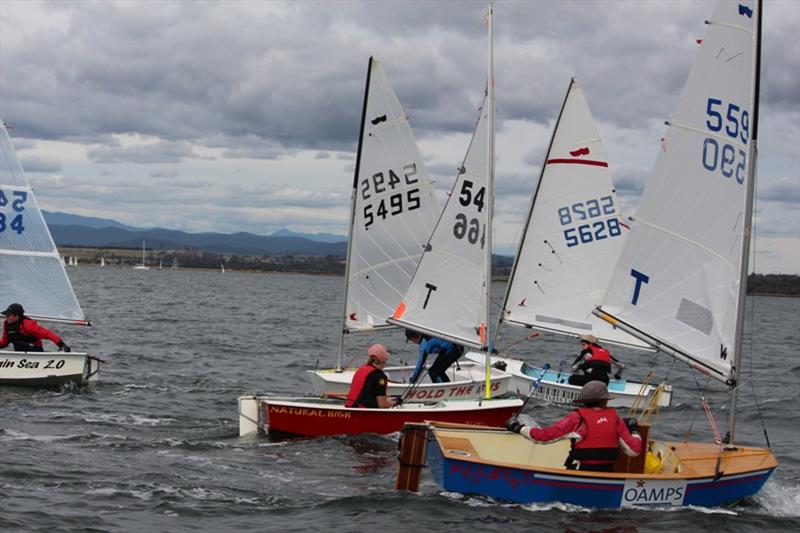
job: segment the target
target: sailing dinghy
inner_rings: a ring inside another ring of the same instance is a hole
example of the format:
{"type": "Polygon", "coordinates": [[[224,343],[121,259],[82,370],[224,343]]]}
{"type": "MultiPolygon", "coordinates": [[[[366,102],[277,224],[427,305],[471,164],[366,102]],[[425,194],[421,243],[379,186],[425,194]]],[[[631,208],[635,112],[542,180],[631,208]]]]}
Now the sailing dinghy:
{"type": "MultiPolygon", "coordinates": [[[[10,140],[4,123],[0,119],[0,309],[5,309],[12,303],[21,303],[26,311],[26,315],[34,320],[76,325],[90,325],[83,314],[66,273],[64,264],[47,227],[32,188],[28,183],[10,140]]],[[[0,355],[0,385],[29,386],[59,386],[69,383],[80,384],[98,379],[100,360],[85,353],[71,352],[16,352],[1,350],[0,355]]]]}
{"type": "MultiPolygon", "coordinates": [[[[352,195],[345,282],[345,292],[336,368],[308,371],[315,393],[331,397],[346,395],[356,369],[342,369],[345,334],[358,332],[371,332],[391,327],[386,321],[392,314],[408,288],[424,247],[433,230],[440,212],[433,183],[427,172],[407,117],[379,61],[370,57],[352,195]]],[[[442,399],[480,398],[486,394],[483,388],[485,370],[481,364],[466,362],[455,366],[449,373],[451,381],[447,383],[432,383],[426,373],[417,386],[410,387],[408,381],[414,366],[393,366],[385,370],[390,381],[389,394],[404,395],[409,401],[436,402],[442,399]]],[[[511,376],[494,368],[491,393],[496,396],[506,393],[511,376]]]]}
{"type": "Polygon", "coordinates": [[[479,426],[500,427],[521,407],[523,401],[516,399],[494,399],[489,401],[471,400],[445,400],[435,403],[407,403],[388,409],[366,408],[346,408],[342,401],[333,399],[284,397],[241,396],[239,402],[240,436],[256,433],[275,433],[314,437],[340,435],[373,434],[387,434],[400,431],[406,423],[418,423],[431,420],[479,426]]]}
{"type": "Polygon", "coordinates": [[[770,450],[734,443],[744,304],[754,188],[760,63],[761,1],[719,2],[712,18],[666,134],[662,149],[648,180],[609,287],[596,315],[731,387],[728,428],[725,438],[719,435],[711,413],[708,418],[716,437],[715,442],[669,442],[642,437],[648,454],[609,473],[566,470],[563,464],[570,447],[565,441],[549,444],[534,444],[508,431],[477,430],[434,423],[407,434],[433,439],[406,443],[427,445],[427,458],[416,456],[409,463],[430,465],[435,479],[445,490],[485,495],[521,503],[557,501],[589,507],[615,508],[641,506],[713,506],[733,503],[756,493],[779,464],[770,450]]]}
{"type": "MultiPolygon", "coordinates": [[[[343,336],[346,331],[373,330],[388,327],[385,321],[392,311],[388,303],[398,304],[407,286],[438,213],[432,181],[428,178],[405,115],[378,62],[371,58],[369,62],[360,140],[356,163],[347,265],[344,321],[340,341],[338,369],[343,351],[343,336]]],[[[414,400],[389,409],[346,408],[340,398],[293,398],[248,395],[239,398],[240,435],[261,432],[284,433],[314,437],[331,435],[372,433],[383,434],[399,431],[406,422],[436,420],[499,427],[521,407],[522,400],[468,400],[462,398],[488,396],[485,390],[478,390],[482,382],[470,377],[444,384],[419,385],[393,384],[388,393],[398,393],[414,400]]],[[[346,394],[353,374],[334,370],[311,372],[328,396],[346,394]]],[[[498,387],[510,380],[510,375],[502,374],[498,387]]],[[[480,122],[479,129],[486,130],[485,120],[480,122]]],[[[412,367],[399,370],[411,373],[412,367]]]]}
{"type": "MultiPolygon", "coordinates": [[[[506,291],[500,322],[575,337],[584,334],[595,335],[604,345],[608,343],[652,351],[648,344],[594,316],[592,310],[601,303],[624,241],[626,226],[621,217],[605,151],[582,88],[572,78],[561,108],[532,198],[506,291]]],[[[511,391],[556,403],[569,403],[579,395],[581,387],[567,383],[570,376],[569,362],[562,362],[558,370],[546,370],[518,359],[492,355],[492,365],[499,363],[512,375],[511,391]],[[538,383],[536,390],[531,392],[533,383],[538,383]]],[[[612,379],[608,385],[615,397],[610,405],[629,407],[640,400],[640,396],[651,397],[657,395],[659,407],[670,406],[672,392],[669,386],[660,387],[624,379],[612,379]]],[[[484,354],[472,352],[465,356],[472,361],[484,361],[484,354]]]]}

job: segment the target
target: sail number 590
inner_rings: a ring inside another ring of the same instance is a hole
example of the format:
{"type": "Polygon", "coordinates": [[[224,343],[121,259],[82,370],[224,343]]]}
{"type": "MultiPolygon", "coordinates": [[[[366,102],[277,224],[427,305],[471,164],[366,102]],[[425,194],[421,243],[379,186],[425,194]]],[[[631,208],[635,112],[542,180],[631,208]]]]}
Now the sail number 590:
{"type": "MultiPolygon", "coordinates": [[[[724,102],[720,99],[708,97],[706,109],[707,118],[705,124],[709,131],[726,135],[729,138],[747,145],[749,138],[749,113],[733,102],[724,102]]],[[[720,172],[724,178],[735,177],[737,184],[743,184],[746,177],[747,153],[742,149],[738,149],[733,145],[708,136],[703,142],[702,153],[702,165],[709,172],[720,172]]]]}
{"type": "Polygon", "coordinates": [[[13,212],[8,216],[0,210],[0,234],[9,228],[18,234],[22,234],[25,230],[23,222],[23,211],[26,209],[24,205],[27,199],[27,191],[11,191],[11,200],[2,189],[0,192],[0,209],[10,205],[13,212]]]}

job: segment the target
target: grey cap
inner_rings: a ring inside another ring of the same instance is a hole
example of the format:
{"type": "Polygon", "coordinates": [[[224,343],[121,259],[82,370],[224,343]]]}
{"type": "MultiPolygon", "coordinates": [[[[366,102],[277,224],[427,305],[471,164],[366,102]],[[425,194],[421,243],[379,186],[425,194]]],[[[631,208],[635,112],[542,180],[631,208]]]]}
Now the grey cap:
{"type": "Polygon", "coordinates": [[[582,387],[579,397],[572,401],[572,403],[584,403],[604,400],[608,400],[614,398],[609,393],[606,384],[600,381],[590,381],[582,387]]]}

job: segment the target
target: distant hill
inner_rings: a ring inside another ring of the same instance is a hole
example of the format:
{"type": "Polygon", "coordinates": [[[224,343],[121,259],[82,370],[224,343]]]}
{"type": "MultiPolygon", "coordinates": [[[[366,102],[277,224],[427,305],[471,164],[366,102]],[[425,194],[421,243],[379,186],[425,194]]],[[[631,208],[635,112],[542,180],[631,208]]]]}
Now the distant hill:
{"type": "Polygon", "coordinates": [[[317,242],[299,237],[285,237],[261,236],[243,232],[232,234],[210,233],[190,233],[162,228],[130,230],[115,227],[95,228],[78,225],[67,225],[51,224],[50,229],[57,246],[64,246],[122,248],[139,248],[143,239],[148,249],[165,250],[179,250],[188,249],[231,254],[282,256],[295,255],[325,256],[330,255],[344,257],[346,253],[346,242],[332,243],[317,242]]]}
{"type": "Polygon", "coordinates": [[[50,212],[42,209],[45,220],[48,225],[72,225],[89,227],[94,228],[117,228],[132,231],[139,230],[137,228],[120,223],[115,220],[77,215],[61,212],[50,212]]]}
{"type": "Polygon", "coordinates": [[[309,233],[295,232],[286,228],[281,228],[270,235],[274,237],[299,237],[309,239],[318,242],[336,243],[337,242],[346,242],[348,236],[344,235],[326,233],[309,233]]]}

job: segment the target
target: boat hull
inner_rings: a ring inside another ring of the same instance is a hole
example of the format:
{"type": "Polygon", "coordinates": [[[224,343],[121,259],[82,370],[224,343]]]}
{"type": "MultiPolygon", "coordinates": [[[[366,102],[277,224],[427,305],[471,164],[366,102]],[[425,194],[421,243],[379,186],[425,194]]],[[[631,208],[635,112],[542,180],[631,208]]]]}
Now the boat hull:
{"type": "MultiPolygon", "coordinates": [[[[481,399],[485,398],[485,367],[477,362],[468,361],[451,367],[448,372],[451,381],[444,383],[431,383],[429,376],[425,375],[422,382],[414,386],[407,382],[414,370],[414,366],[400,366],[388,367],[383,370],[389,379],[387,390],[388,396],[402,396],[407,401],[427,403],[434,403],[444,400],[481,399]]],[[[330,369],[308,371],[314,392],[322,397],[346,397],[356,369],[346,369],[340,372],[330,369]]],[[[492,368],[491,375],[490,397],[498,397],[508,393],[512,378],[511,374],[492,368]]]]}
{"type": "Polygon", "coordinates": [[[85,353],[45,352],[8,352],[2,351],[0,355],[0,386],[49,387],[58,387],[69,384],[79,385],[95,381],[99,378],[99,360],[85,353]]]}
{"type": "Polygon", "coordinates": [[[518,503],[541,503],[558,502],[592,508],[619,508],[661,506],[715,506],[733,503],[757,493],[777,466],[776,458],[767,450],[743,447],[724,453],[720,462],[720,473],[716,474],[716,460],[719,449],[717,445],[656,442],[661,448],[675,451],[678,461],[686,464],[682,471],[665,473],[596,473],[567,470],[558,464],[569,451],[565,441],[552,457],[548,457],[551,445],[535,445],[518,435],[496,430],[497,440],[505,439],[504,452],[513,459],[508,462],[485,458],[480,453],[487,445],[463,435],[475,432],[467,429],[455,436],[435,429],[428,443],[426,460],[437,484],[447,491],[480,495],[518,503]],[[514,464],[515,448],[527,447],[526,457],[514,464]],[[531,465],[530,457],[543,457],[544,466],[531,465]]]}
{"type": "MultiPolygon", "coordinates": [[[[508,391],[525,397],[530,391],[531,387],[544,372],[544,376],[537,389],[530,397],[558,404],[569,404],[578,397],[582,387],[568,384],[570,373],[550,370],[546,371],[539,367],[534,367],[519,359],[492,356],[492,364],[502,362],[506,364],[505,372],[511,375],[508,391]]],[[[609,392],[613,395],[613,399],[609,401],[609,406],[629,408],[633,406],[637,399],[642,388],[642,383],[634,381],[611,379],[608,385],[609,392]]],[[[657,405],[661,408],[670,406],[672,398],[672,386],[667,386],[659,397],[657,405]]],[[[485,355],[475,352],[469,352],[464,356],[471,361],[482,361],[485,355]]],[[[650,396],[655,392],[656,387],[648,384],[645,389],[644,404],[646,405],[650,396]]]]}
{"type": "Polygon", "coordinates": [[[522,402],[516,399],[504,400],[471,401],[463,400],[451,402],[446,401],[436,405],[413,403],[390,409],[345,408],[342,401],[332,400],[249,396],[239,397],[240,436],[256,432],[280,433],[312,437],[340,435],[351,435],[367,433],[386,434],[399,432],[407,422],[440,421],[483,426],[500,427],[520,408],[522,402]]]}

